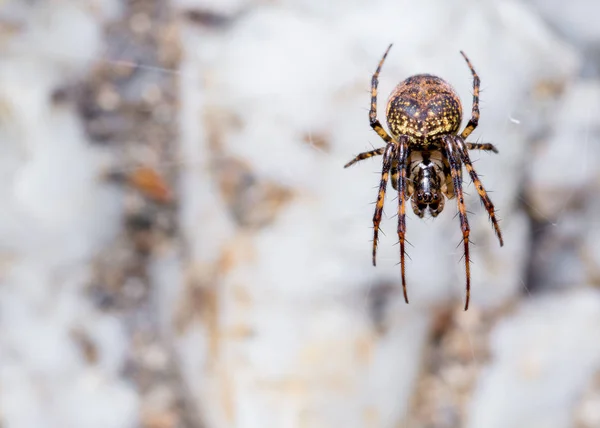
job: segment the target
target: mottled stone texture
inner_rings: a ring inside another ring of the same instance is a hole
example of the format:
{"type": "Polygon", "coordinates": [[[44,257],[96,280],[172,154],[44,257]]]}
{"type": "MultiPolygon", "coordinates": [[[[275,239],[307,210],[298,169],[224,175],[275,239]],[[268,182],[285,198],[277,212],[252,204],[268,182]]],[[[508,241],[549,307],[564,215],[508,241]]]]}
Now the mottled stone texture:
{"type": "Polygon", "coordinates": [[[181,0],[60,0],[49,2],[6,1],[0,5],[0,248],[0,427],[5,428],[75,428],[444,427],[599,427],[600,226],[597,213],[600,206],[600,55],[597,30],[589,20],[600,7],[578,1],[566,12],[558,1],[459,1],[181,0]],[[472,153],[472,159],[499,212],[506,245],[501,249],[469,179],[465,183],[473,241],[472,298],[470,310],[463,313],[464,275],[455,200],[436,219],[418,219],[409,212],[407,277],[411,304],[405,306],[400,288],[394,195],[388,196],[376,269],[371,266],[371,221],[382,158],[373,158],[344,171],[343,165],[358,153],[384,144],[368,125],[370,75],[389,43],[395,43],[380,74],[379,109],[382,124],[387,96],[400,80],[423,71],[441,76],[458,90],[465,112],[470,112],[472,76],[458,51],[465,50],[481,78],[481,120],[470,141],[493,142],[500,154],[472,153]]]}

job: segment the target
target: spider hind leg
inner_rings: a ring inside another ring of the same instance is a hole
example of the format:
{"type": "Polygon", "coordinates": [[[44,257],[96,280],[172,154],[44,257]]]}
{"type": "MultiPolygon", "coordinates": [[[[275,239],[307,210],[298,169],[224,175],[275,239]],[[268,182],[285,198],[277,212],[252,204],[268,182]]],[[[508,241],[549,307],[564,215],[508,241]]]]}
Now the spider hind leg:
{"type": "Polygon", "coordinates": [[[399,138],[399,144],[397,152],[397,171],[399,171],[397,180],[398,202],[398,226],[397,231],[399,240],[400,252],[401,277],[405,302],[409,303],[407,292],[405,273],[405,259],[406,213],[406,200],[409,196],[409,192],[407,180],[407,170],[410,163],[410,151],[408,147],[408,138],[404,136],[399,138]]]}
{"type": "Polygon", "coordinates": [[[489,216],[500,244],[500,246],[503,246],[503,239],[500,227],[496,218],[494,206],[486,191],[473,166],[468,152],[468,148],[461,137],[454,137],[454,140],[458,149],[460,157],[465,166],[482,201],[489,216]]]}
{"type": "Polygon", "coordinates": [[[443,139],[446,156],[450,167],[450,171],[453,183],[454,190],[454,194],[457,200],[458,212],[463,238],[464,254],[466,281],[466,297],[464,311],[468,310],[470,299],[470,261],[469,244],[470,228],[468,223],[466,207],[462,187],[462,183],[461,162],[457,152],[460,150],[456,145],[453,136],[445,136],[443,139]]]}
{"type": "Polygon", "coordinates": [[[376,266],[376,255],[377,251],[379,227],[381,222],[386,191],[389,174],[393,158],[396,153],[396,147],[394,143],[391,143],[386,146],[383,156],[383,164],[379,188],[373,220],[373,231],[374,235],[373,239],[372,256],[372,260],[373,266],[376,266]]]}

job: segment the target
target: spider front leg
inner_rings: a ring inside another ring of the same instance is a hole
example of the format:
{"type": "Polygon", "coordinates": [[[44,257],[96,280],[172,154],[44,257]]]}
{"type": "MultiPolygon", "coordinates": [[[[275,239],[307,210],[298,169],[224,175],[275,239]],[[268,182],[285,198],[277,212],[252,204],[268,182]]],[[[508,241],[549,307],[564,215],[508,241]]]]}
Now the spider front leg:
{"type": "Polygon", "coordinates": [[[464,142],[460,137],[455,137],[454,140],[459,152],[461,158],[468,172],[487,211],[492,222],[494,229],[499,241],[501,247],[503,245],[503,239],[499,225],[495,215],[495,208],[477,174],[474,169],[470,159],[467,147],[464,142]]]}
{"type": "Polygon", "coordinates": [[[445,153],[450,166],[451,175],[454,187],[454,191],[457,201],[459,216],[463,237],[466,280],[466,293],[465,312],[468,308],[470,299],[470,267],[469,242],[470,228],[468,222],[466,209],[462,187],[462,182],[461,163],[452,136],[446,136],[443,138],[445,153]]]}
{"type": "MultiPolygon", "coordinates": [[[[372,77],[371,90],[371,104],[369,114],[369,121],[372,128],[387,144],[392,143],[392,139],[377,119],[377,98],[378,78],[383,64],[392,45],[390,44],[379,63],[377,68],[372,77]]],[[[371,151],[362,153],[358,155],[343,167],[346,168],[361,160],[383,154],[386,148],[382,147],[371,151]]]]}
{"type": "Polygon", "coordinates": [[[386,146],[384,155],[383,156],[383,162],[381,178],[375,211],[373,218],[374,233],[372,255],[372,260],[373,266],[376,266],[376,256],[378,241],[378,235],[383,209],[387,184],[391,165],[396,152],[396,147],[395,143],[391,143],[386,146]]]}
{"type": "Polygon", "coordinates": [[[385,151],[385,147],[381,147],[383,148],[376,149],[368,152],[363,152],[358,155],[352,160],[345,165],[344,164],[344,168],[347,168],[355,163],[365,159],[367,159],[374,156],[382,155],[385,151]]]}
{"type": "Polygon", "coordinates": [[[404,297],[407,304],[409,303],[407,293],[405,274],[405,246],[406,224],[406,210],[407,188],[407,162],[409,158],[408,137],[404,136],[399,138],[399,144],[397,153],[399,176],[397,180],[398,202],[399,200],[398,213],[398,226],[397,231],[399,239],[400,251],[401,273],[401,277],[404,297]]]}
{"type": "Polygon", "coordinates": [[[467,63],[467,64],[471,71],[473,78],[473,96],[472,115],[467,125],[461,134],[464,141],[472,132],[477,126],[480,115],[479,108],[479,103],[480,81],[479,77],[470,61],[466,55],[462,50],[461,53],[467,63]]]}
{"type": "Polygon", "coordinates": [[[385,141],[389,144],[393,141],[377,119],[377,97],[378,77],[381,71],[382,66],[393,44],[390,44],[380,61],[376,70],[372,77],[371,88],[371,104],[369,113],[369,117],[370,125],[375,132],[385,141]]]}

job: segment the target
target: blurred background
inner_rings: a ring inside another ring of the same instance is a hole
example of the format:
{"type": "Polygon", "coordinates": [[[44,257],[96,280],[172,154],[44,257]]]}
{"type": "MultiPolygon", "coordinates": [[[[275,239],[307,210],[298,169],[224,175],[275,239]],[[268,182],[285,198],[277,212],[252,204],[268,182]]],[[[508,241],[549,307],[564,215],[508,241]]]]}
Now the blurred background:
{"type": "Polygon", "coordinates": [[[600,4],[591,0],[427,0],[423,1],[381,0],[2,0],[0,4],[0,428],[148,428],[295,427],[519,428],[600,427],[600,118],[600,4]],[[384,122],[386,96],[400,80],[419,72],[435,73],[453,84],[462,98],[466,124],[471,106],[472,77],[459,52],[464,49],[481,77],[481,120],[470,140],[496,144],[500,154],[474,152],[471,156],[499,212],[506,245],[501,249],[470,180],[466,179],[473,245],[472,297],[469,312],[462,311],[465,292],[460,229],[453,200],[435,221],[408,214],[408,306],[404,303],[400,287],[394,194],[388,196],[377,269],[371,266],[372,217],[382,158],[372,158],[344,171],[343,165],[359,152],[383,145],[368,123],[370,77],[389,43],[394,44],[380,77],[379,119],[384,122]]]}

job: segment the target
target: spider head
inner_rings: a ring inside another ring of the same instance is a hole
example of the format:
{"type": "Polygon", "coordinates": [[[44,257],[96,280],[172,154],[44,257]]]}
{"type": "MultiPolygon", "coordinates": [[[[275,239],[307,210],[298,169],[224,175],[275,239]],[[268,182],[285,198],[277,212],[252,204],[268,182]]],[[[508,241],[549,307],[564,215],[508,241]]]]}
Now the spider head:
{"type": "Polygon", "coordinates": [[[434,218],[444,209],[444,197],[441,188],[441,181],[436,170],[437,166],[433,163],[427,161],[419,163],[417,171],[413,179],[415,187],[412,199],[412,207],[415,214],[420,217],[423,218],[427,209],[434,218]]]}

